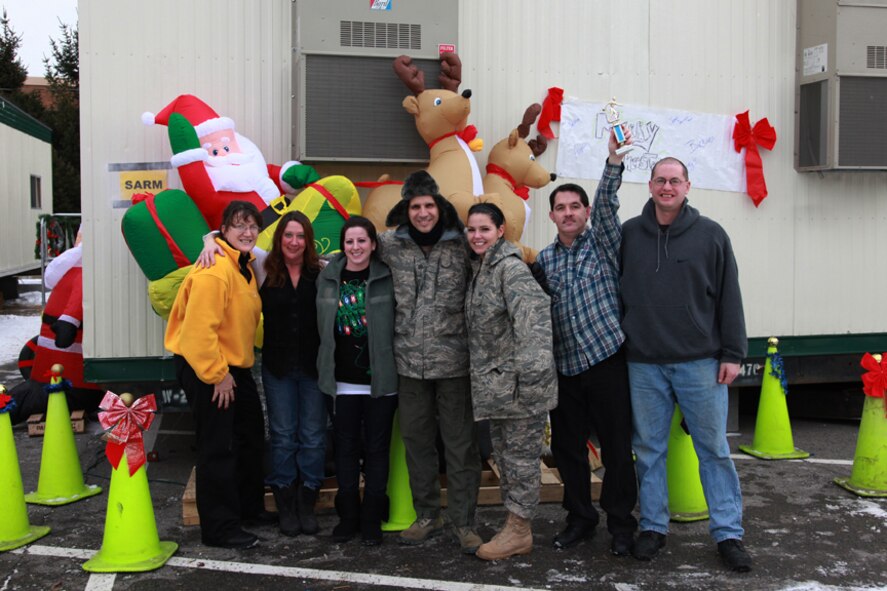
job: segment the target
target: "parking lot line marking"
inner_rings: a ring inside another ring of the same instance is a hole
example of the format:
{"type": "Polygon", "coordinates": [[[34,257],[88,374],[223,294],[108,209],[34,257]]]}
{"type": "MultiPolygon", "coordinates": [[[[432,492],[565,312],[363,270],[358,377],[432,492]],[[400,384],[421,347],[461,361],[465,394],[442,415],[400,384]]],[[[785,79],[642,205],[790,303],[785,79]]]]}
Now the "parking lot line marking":
{"type": "Polygon", "coordinates": [[[116,578],[116,574],[91,574],[84,591],[112,591],[116,578]]]}
{"type": "MultiPolygon", "coordinates": [[[[832,459],[810,458],[806,458],[802,459],[797,459],[785,460],[792,462],[803,462],[815,464],[842,465],[850,466],[854,463],[853,460],[832,459]]],[[[731,454],[730,457],[735,460],[759,460],[755,457],[747,454],[731,454]]]]}
{"type": "MultiPolygon", "coordinates": [[[[269,565],[195,558],[173,557],[167,562],[167,566],[235,573],[354,583],[409,589],[440,591],[546,591],[542,589],[479,584],[374,574],[269,565]]],[[[12,551],[16,553],[39,556],[85,559],[91,558],[95,552],[90,550],[36,545],[32,545],[12,551]]]]}

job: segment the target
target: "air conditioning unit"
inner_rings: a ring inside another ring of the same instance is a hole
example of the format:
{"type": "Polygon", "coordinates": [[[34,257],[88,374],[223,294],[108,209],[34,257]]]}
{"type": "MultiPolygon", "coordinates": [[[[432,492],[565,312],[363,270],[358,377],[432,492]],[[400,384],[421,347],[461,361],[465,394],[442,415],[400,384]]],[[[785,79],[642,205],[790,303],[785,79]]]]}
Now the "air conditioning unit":
{"type": "Polygon", "coordinates": [[[428,150],[416,131],[413,117],[402,108],[401,103],[409,91],[393,72],[393,59],[402,54],[409,55],[424,73],[427,88],[438,88],[439,56],[440,52],[458,50],[458,0],[295,0],[293,13],[293,158],[308,162],[339,161],[370,162],[421,162],[427,160],[428,150]]]}
{"type": "Polygon", "coordinates": [[[797,0],[796,94],[795,109],[795,169],[801,171],[842,170],[887,170],[887,0],[848,1],[844,0],[797,0]]]}

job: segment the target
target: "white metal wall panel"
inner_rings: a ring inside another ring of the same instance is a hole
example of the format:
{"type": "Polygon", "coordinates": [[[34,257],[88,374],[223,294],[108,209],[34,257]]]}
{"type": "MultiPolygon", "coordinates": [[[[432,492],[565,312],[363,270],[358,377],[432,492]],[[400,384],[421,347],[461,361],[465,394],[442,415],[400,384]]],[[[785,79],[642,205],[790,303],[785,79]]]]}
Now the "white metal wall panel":
{"type": "MultiPolygon", "coordinates": [[[[541,102],[548,87],[560,85],[568,96],[599,102],[615,95],[621,102],[732,115],[749,109],[753,122],[766,115],[779,133],[777,148],[762,155],[770,195],[757,210],[743,194],[692,189],[690,201],[728,230],[738,257],[750,336],[887,332],[887,316],[879,312],[887,284],[887,274],[877,272],[887,218],[887,172],[800,174],[793,170],[792,146],[794,97],[795,3],[764,0],[713,2],[701,0],[554,0],[542,3],[525,0],[459,1],[459,48],[464,64],[462,89],[472,88],[472,117],[488,147],[477,158],[483,167],[489,148],[509,133],[530,103],[541,102]]],[[[242,0],[143,3],[134,1],[80,0],[82,160],[84,211],[88,234],[85,279],[86,327],[85,346],[87,357],[159,355],[162,351],[162,323],[149,311],[143,276],[131,258],[118,231],[122,210],[112,208],[114,180],[106,168],[110,162],[166,161],[170,156],[164,128],[145,128],[138,120],[142,110],[158,111],[177,94],[189,92],[202,97],[260,146],[269,162],[282,162],[290,151],[291,3],[284,0],[257,2],[242,0]]],[[[547,215],[548,190],[532,191],[533,221],[524,238],[527,243],[541,249],[556,233],[547,215]]],[[[625,184],[621,192],[623,220],[638,214],[649,194],[644,184],[625,184]]],[[[340,172],[365,181],[381,172],[406,173],[404,167],[333,166],[319,167],[324,174],[340,172]]],[[[539,161],[554,171],[557,141],[539,161]]],[[[580,181],[592,193],[594,182],[580,181]]]]}
{"type": "MultiPolygon", "coordinates": [[[[730,235],[738,258],[749,336],[864,333],[887,331],[887,315],[879,311],[887,285],[887,274],[875,272],[880,254],[884,252],[887,215],[887,172],[800,174],[793,170],[795,3],[754,0],[739,2],[711,2],[703,0],[658,0],[651,2],[565,0],[543,3],[520,0],[462,1],[460,5],[460,53],[466,65],[463,86],[473,89],[472,118],[490,148],[515,125],[527,104],[541,101],[550,86],[563,87],[566,95],[589,101],[603,101],[615,95],[621,102],[730,115],[749,109],[752,122],[767,116],[780,137],[773,152],[761,151],[770,196],[756,209],[745,194],[692,189],[690,203],[723,225],[730,235]]],[[[525,238],[529,244],[539,249],[554,239],[555,229],[547,215],[547,200],[549,190],[532,191],[533,223],[525,238]]],[[[623,221],[638,214],[649,195],[646,185],[626,183],[621,190],[623,221]]],[[[557,141],[540,160],[547,168],[554,169],[557,141]]],[[[571,179],[558,180],[579,182],[592,193],[596,183],[571,179]]]]}
{"type": "MultiPolygon", "coordinates": [[[[144,127],[139,118],[143,111],[158,112],[177,95],[189,92],[202,98],[219,113],[233,118],[241,132],[260,146],[269,162],[284,162],[289,151],[290,107],[290,55],[291,1],[251,2],[247,0],[142,1],[80,0],[79,9],[81,68],[81,125],[83,210],[86,233],[84,261],[84,356],[91,358],[156,356],[163,354],[162,339],[164,325],[151,310],[146,295],[146,280],[126,248],[119,227],[125,209],[114,209],[116,175],[107,171],[110,163],[169,161],[170,151],[165,126],[144,127]]],[[[171,170],[169,179],[175,183],[177,175],[171,170]]]]}
{"type": "Polygon", "coordinates": [[[51,145],[4,124],[0,124],[0,176],[0,213],[2,240],[0,251],[0,276],[34,268],[35,262],[34,248],[36,237],[36,225],[39,215],[52,212],[52,182],[51,145]],[[41,209],[31,209],[30,179],[32,175],[41,177],[41,209]]]}

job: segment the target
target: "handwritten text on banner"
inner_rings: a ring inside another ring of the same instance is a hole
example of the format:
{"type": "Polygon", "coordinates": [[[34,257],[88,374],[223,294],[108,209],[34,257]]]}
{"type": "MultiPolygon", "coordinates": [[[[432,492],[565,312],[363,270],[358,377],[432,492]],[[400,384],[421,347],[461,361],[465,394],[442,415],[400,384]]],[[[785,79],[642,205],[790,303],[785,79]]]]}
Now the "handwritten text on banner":
{"type": "MultiPolygon", "coordinates": [[[[731,135],[735,120],[732,116],[653,108],[627,104],[619,107],[622,121],[630,128],[635,148],[626,155],[624,162],[626,169],[623,179],[628,182],[646,183],[650,177],[650,171],[655,162],[666,156],[676,157],[686,164],[694,187],[745,193],[745,180],[743,155],[734,151],[731,135]]],[[[563,102],[558,142],[556,169],[558,177],[599,180],[607,153],[607,143],[610,127],[602,110],[605,104],[586,102],[571,98],[563,102]]]]}

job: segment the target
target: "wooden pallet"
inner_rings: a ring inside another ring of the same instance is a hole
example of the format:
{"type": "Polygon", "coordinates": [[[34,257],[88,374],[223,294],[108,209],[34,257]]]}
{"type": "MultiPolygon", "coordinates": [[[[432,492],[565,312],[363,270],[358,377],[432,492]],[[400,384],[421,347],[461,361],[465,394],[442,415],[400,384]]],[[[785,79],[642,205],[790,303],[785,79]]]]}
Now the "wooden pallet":
{"type": "MultiPolygon", "coordinates": [[[[480,487],[478,495],[478,505],[498,505],[502,503],[500,492],[498,469],[491,460],[482,471],[480,487]]],[[[541,476],[540,503],[561,502],[563,498],[563,485],[557,468],[549,466],[544,458],[541,463],[541,476]]],[[[182,500],[182,509],[183,525],[200,525],[196,507],[196,481],[195,470],[192,469],[182,500]]],[[[333,509],[338,484],[333,476],[325,480],[318,494],[317,509],[333,509]]],[[[597,501],[600,496],[602,480],[592,472],[592,498],[597,501]]],[[[266,489],[264,500],[266,511],[276,511],[276,506],[270,489],[266,489]]],[[[441,475],[441,506],[447,506],[446,475],[441,475]]]]}
{"type": "MultiPolygon", "coordinates": [[[[26,421],[28,435],[32,437],[37,436],[43,436],[45,431],[45,414],[31,414],[26,421]]],[[[74,433],[83,433],[85,430],[86,418],[84,410],[75,410],[70,413],[71,426],[74,433]]]]}

